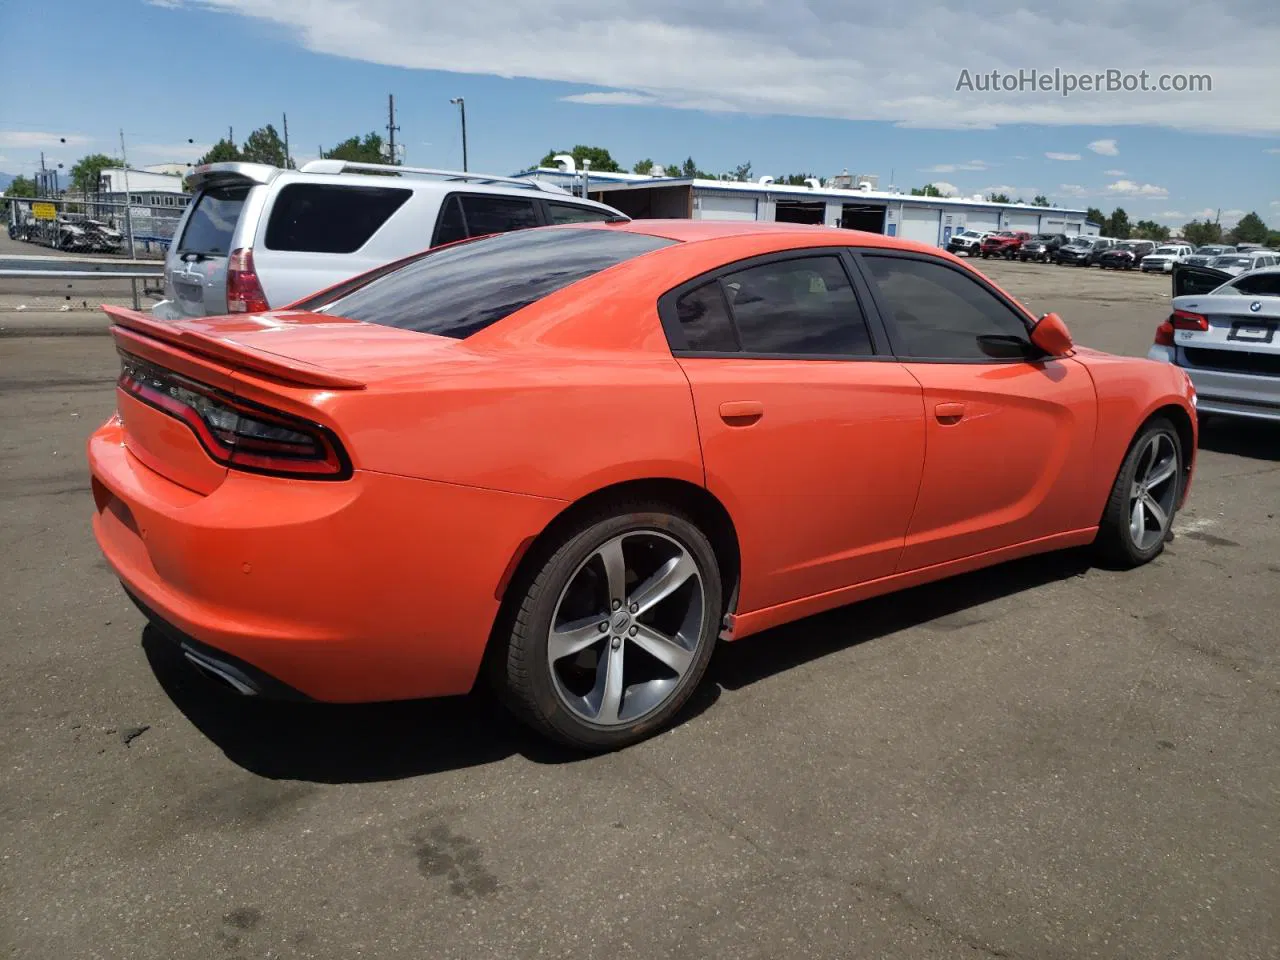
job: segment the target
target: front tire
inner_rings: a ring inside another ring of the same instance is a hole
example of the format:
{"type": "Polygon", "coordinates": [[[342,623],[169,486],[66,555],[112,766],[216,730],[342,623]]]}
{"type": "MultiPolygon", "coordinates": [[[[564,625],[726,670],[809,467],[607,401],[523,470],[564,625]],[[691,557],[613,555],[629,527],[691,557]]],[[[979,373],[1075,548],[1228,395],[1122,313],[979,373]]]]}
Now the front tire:
{"type": "Polygon", "coordinates": [[[723,600],[719,568],[711,542],[687,516],[661,503],[632,503],[586,517],[567,530],[521,586],[506,649],[498,677],[500,692],[517,717],[543,735],[579,749],[598,751],[617,749],[639,741],[662,729],[687,702],[705,671],[719,633],[723,600]]]}
{"type": "Polygon", "coordinates": [[[1134,440],[1116,478],[1100,524],[1096,545],[1102,557],[1116,566],[1132,568],[1149,562],[1161,553],[1170,535],[1182,488],[1184,457],[1180,437],[1170,421],[1162,417],[1149,422],[1134,440]]]}

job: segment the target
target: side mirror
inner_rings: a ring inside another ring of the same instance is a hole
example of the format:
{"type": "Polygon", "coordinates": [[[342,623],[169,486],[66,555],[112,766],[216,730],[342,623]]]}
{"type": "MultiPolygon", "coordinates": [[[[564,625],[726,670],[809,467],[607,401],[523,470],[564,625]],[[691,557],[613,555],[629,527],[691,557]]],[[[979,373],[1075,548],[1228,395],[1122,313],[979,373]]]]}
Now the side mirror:
{"type": "Polygon", "coordinates": [[[1048,357],[1060,357],[1069,355],[1074,349],[1073,340],[1063,320],[1055,312],[1042,315],[1031,331],[1031,342],[1048,357]]]}

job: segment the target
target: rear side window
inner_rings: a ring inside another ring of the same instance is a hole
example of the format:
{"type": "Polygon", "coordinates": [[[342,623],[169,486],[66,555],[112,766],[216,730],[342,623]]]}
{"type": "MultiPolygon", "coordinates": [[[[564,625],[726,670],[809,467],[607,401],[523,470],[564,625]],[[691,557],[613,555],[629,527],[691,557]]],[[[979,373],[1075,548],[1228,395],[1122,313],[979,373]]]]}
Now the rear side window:
{"type": "Polygon", "coordinates": [[[743,350],[749,353],[772,354],[868,355],[873,353],[869,332],[848,277],[837,257],[823,256],[769,263],[724,276],[723,282],[743,350]]]}
{"type": "Polygon", "coordinates": [[[411,196],[412,191],[405,188],[353,186],[326,184],[297,183],[285,186],[279,191],[272,208],[265,238],[265,248],[281,251],[343,254],[354,252],[364,245],[374,234],[411,196]]]}
{"type": "Polygon", "coordinates": [[[558,202],[548,202],[547,206],[550,220],[554,224],[563,224],[587,222],[602,222],[608,220],[614,215],[606,211],[558,202]]]}
{"type": "Polygon", "coordinates": [[[597,229],[560,230],[511,232],[429,252],[399,269],[379,277],[342,298],[319,308],[324,312],[370,323],[462,339],[563,288],[629,259],[671,245],[676,241],[638,234],[597,229]]]}
{"type": "Polygon", "coordinates": [[[178,248],[178,254],[192,253],[210,256],[225,256],[229,253],[234,231],[251,186],[245,184],[230,186],[215,186],[201,192],[189,217],[178,248]]]}
{"type": "Polygon", "coordinates": [[[739,346],[720,284],[716,279],[681,296],[676,303],[676,314],[688,348],[693,351],[726,352],[737,351],[739,346]]]}
{"type": "Polygon", "coordinates": [[[469,237],[474,237],[532,227],[540,225],[534,202],[528,199],[495,195],[462,195],[460,199],[469,237]]]}
{"type": "Polygon", "coordinates": [[[1223,288],[1221,292],[1226,293],[1233,292],[1248,296],[1267,296],[1280,297],[1280,273],[1262,273],[1244,276],[1223,288]]]}
{"type": "Polygon", "coordinates": [[[463,218],[459,199],[456,194],[446,198],[441,210],[435,239],[432,245],[441,245],[466,239],[468,235],[465,222],[463,218]]]}

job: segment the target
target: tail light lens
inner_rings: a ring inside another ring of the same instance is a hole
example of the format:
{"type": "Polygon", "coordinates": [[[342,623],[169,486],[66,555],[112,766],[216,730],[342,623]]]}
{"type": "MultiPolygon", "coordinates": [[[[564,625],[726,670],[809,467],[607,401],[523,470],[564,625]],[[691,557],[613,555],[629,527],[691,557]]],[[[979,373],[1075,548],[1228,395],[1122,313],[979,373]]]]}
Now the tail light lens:
{"type": "Polygon", "coordinates": [[[339,441],[327,428],[298,417],[243,400],[123,353],[118,387],[136,399],[188,425],[212,459],[234,469],[277,476],[341,481],[352,476],[351,464],[339,441]]]}
{"type": "Polygon", "coordinates": [[[248,248],[238,248],[228,256],[227,267],[226,284],[228,311],[235,313],[243,312],[247,313],[264,312],[268,310],[269,306],[260,282],[256,274],[252,250],[248,248]]]}
{"type": "Polygon", "coordinates": [[[1175,309],[1169,318],[1169,322],[1174,329],[1181,330],[1208,331],[1209,327],[1208,317],[1192,312],[1175,309]]]}
{"type": "Polygon", "coordinates": [[[1154,344],[1164,346],[1171,347],[1175,346],[1174,335],[1174,326],[1167,320],[1157,326],[1154,339],[1154,344]]]}

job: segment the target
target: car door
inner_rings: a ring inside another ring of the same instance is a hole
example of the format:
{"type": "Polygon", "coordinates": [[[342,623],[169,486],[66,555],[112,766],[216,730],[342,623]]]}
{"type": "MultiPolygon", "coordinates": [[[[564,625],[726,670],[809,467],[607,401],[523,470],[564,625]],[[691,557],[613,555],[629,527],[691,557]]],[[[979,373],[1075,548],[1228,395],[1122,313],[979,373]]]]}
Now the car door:
{"type": "Polygon", "coordinates": [[[660,311],[672,350],[690,382],[709,490],[726,505],[734,520],[742,556],[738,611],[744,613],[892,574],[897,565],[923,469],[925,433],[921,386],[888,352],[884,332],[871,324],[863,306],[867,292],[851,280],[851,262],[842,250],[822,249],[743,260],[681,286],[661,298],[660,311]]]}
{"type": "Polygon", "coordinates": [[[864,251],[859,257],[895,353],[922,387],[927,435],[925,465],[917,505],[911,518],[898,571],[908,571],[1096,525],[1098,520],[1079,496],[1088,485],[1096,417],[1096,395],[1089,372],[1073,359],[1039,359],[1028,335],[1031,318],[973,272],[941,259],[905,253],[864,251]]]}
{"type": "Polygon", "coordinates": [[[1208,293],[1232,279],[1232,274],[1222,270],[1205,266],[1180,263],[1173,264],[1171,280],[1173,297],[1208,293]]]}

